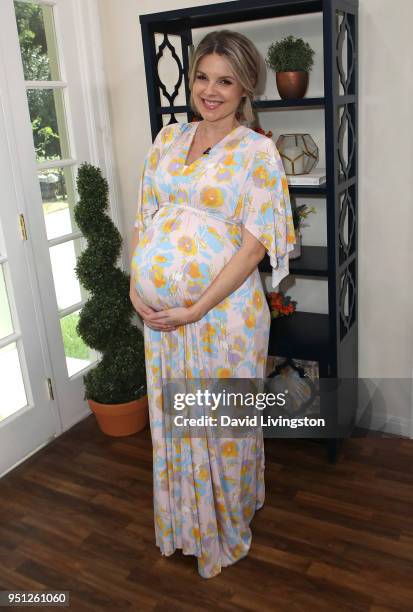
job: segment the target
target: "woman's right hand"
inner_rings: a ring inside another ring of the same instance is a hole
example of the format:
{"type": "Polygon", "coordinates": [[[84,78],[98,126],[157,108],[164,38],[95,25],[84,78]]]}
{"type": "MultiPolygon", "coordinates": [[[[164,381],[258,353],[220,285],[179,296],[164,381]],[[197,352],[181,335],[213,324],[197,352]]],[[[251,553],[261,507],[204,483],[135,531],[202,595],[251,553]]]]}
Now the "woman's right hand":
{"type": "Polygon", "coordinates": [[[159,331],[172,331],[178,328],[175,326],[160,323],[150,322],[147,318],[148,315],[157,312],[147,305],[145,303],[140,297],[137,293],[135,288],[131,285],[130,292],[130,299],[136,311],[142,319],[147,326],[154,330],[159,331]]]}

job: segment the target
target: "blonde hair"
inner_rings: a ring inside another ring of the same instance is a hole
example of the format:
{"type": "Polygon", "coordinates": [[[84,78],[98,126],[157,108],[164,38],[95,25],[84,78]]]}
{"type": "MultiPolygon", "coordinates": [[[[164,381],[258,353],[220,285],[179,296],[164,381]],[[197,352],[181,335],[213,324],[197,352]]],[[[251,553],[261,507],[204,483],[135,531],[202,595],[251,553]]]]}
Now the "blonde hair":
{"type": "Polygon", "coordinates": [[[225,57],[237,79],[245,91],[246,95],[242,97],[237,112],[238,117],[243,116],[248,122],[252,122],[255,118],[252,106],[253,97],[258,80],[260,63],[259,53],[254,44],[245,36],[237,32],[225,29],[223,30],[210,32],[200,41],[191,59],[189,72],[190,104],[191,108],[196,115],[200,115],[194,101],[192,91],[199,63],[204,56],[215,53],[225,57]]]}

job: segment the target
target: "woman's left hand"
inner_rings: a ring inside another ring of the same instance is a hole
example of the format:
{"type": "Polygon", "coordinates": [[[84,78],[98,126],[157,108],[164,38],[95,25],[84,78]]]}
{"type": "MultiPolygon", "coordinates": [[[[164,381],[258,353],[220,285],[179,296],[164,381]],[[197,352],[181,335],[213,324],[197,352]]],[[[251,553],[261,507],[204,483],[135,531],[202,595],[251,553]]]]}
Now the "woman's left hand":
{"type": "Polygon", "coordinates": [[[149,315],[147,315],[147,319],[152,322],[156,322],[173,326],[179,326],[198,321],[201,317],[193,306],[188,307],[175,307],[156,312],[149,315]]]}

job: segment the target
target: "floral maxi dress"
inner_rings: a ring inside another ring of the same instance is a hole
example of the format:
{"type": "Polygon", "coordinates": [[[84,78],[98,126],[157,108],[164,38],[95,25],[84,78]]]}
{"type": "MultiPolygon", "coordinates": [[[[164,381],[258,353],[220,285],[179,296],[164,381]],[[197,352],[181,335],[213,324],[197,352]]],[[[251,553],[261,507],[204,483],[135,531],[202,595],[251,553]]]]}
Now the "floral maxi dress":
{"type": "MultiPolygon", "coordinates": [[[[247,555],[251,542],[250,523],[255,511],[265,503],[263,430],[255,436],[244,438],[169,438],[164,434],[162,378],[264,378],[271,318],[257,267],[238,289],[213,308],[199,321],[181,326],[171,332],[156,331],[144,325],[145,355],[151,433],[153,446],[154,516],[156,543],[162,554],[169,556],[179,547],[185,555],[195,555],[198,559],[198,571],[203,578],[210,578],[220,573],[222,567],[232,564],[247,555]]],[[[132,256],[132,273],[137,293],[144,302],[156,310],[195,303],[225,265],[241,246],[241,224],[267,248],[272,268],[272,286],[276,287],[288,273],[288,253],[293,247],[295,240],[287,182],[280,156],[272,140],[241,124],[212,147],[210,153],[185,166],[186,160],[198,123],[172,123],[161,129],[145,159],[141,177],[135,226],[138,230],[138,244],[132,256]]]]}

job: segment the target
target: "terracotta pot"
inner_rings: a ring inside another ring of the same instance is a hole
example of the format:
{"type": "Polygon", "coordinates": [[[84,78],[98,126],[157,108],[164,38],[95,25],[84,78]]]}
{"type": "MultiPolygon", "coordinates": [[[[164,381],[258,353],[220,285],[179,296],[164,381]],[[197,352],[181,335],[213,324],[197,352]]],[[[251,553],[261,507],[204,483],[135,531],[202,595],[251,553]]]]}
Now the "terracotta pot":
{"type": "Polygon", "coordinates": [[[296,99],[303,98],[307,90],[308,84],[309,76],[307,71],[288,71],[286,72],[276,72],[276,83],[279,94],[282,99],[296,99]]]}
{"type": "Polygon", "coordinates": [[[147,425],[149,419],[148,404],[148,396],[146,395],[141,398],[126,403],[116,404],[103,404],[88,398],[88,403],[90,408],[94,413],[101,431],[106,434],[112,436],[126,436],[131,435],[140,431],[147,425]]]}

